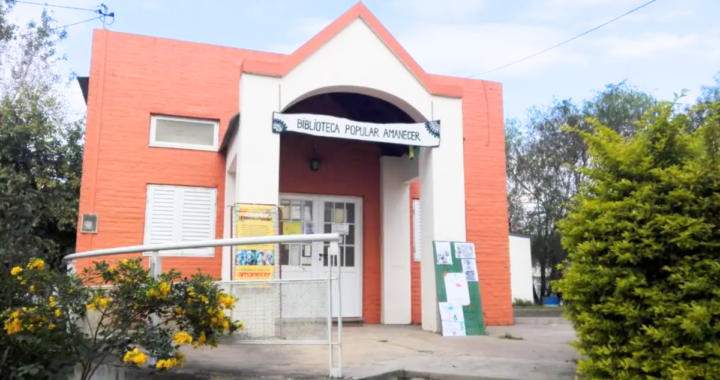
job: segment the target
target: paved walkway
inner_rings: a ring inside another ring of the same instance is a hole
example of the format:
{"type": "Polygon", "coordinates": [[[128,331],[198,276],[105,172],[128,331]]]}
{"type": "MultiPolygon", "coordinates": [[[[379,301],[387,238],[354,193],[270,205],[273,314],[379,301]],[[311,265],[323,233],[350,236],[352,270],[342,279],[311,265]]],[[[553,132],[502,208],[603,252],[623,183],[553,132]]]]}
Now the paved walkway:
{"type": "MultiPolygon", "coordinates": [[[[358,379],[392,371],[401,370],[463,376],[526,380],[560,380],[573,378],[577,354],[567,343],[575,338],[570,325],[516,325],[488,328],[488,336],[446,338],[422,331],[419,327],[407,326],[400,327],[380,326],[348,327],[344,328],[344,377],[358,379]],[[517,339],[502,339],[507,334],[517,339]]],[[[222,345],[215,349],[186,350],[188,362],[183,371],[224,374],[213,378],[326,378],[328,368],[328,354],[326,346],[256,346],[222,345]]]]}

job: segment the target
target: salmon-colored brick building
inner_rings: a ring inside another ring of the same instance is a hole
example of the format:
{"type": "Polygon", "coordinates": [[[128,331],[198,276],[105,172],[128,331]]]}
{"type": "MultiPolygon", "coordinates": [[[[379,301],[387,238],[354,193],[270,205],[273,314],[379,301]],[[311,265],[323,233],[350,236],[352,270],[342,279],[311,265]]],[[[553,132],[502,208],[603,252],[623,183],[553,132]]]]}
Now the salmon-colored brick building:
{"type": "MultiPolygon", "coordinates": [[[[431,242],[438,240],[467,241],[475,244],[484,318],[487,325],[512,324],[508,244],[502,94],[500,83],[427,74],[363,5],[358,4],[289,56],[99,30],[94,31],[90,76],[79,79],[89,107],[79,214],[97,216],[97,230],[78,232],[77,252],[113,247],[233,237],[231,210],[237,204],[271,204],[293,211],[283,216],[313,222],[315,232],[328,231],[335,218],[351,227],[343,243],[343,316],[371,323],[400,324],[418,323],[430,331],[439,331],[431,242]],[[292,119],[314,114],[320,121],[349,120],[365,125],[397,125],[410,129],[439,119],[436,135],[406,133],[392,138],[409,138],[413,143],[340,135],[335,138],[273,130],[273,114],[292,119]],[[409,159],[409,145],[422,146],[417,157],[409,159]],[[420,223],[412,223],[413,207],[420,207],[420,223]]],[[[163,269],[175,268],[188,275],[199,270],[230,282],[235,255],[230,248],[184,250],[165,254],[163,269]]],[[[321,275],[328,261],[314,247],[283,247],[277,259],[283,278],[308,278],[321,275]]]]}

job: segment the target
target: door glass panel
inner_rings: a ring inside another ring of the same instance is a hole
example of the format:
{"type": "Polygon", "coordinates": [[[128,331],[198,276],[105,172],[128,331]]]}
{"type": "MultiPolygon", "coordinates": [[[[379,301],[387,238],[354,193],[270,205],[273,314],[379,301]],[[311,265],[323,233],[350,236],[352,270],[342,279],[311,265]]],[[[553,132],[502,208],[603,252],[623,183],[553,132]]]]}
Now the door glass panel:
{"type": "Polygon", "coordinates": [[[346,206],[346,219],[347,223],[355,223],[355,204],[351,203],[347,203],[346,206]]]}
{"type": "Polygon", "coordinates": [[[324,204],[324,222],[332,222],[333,204],[334,203],[326,202],[324,204]]]}
{"type": "MultiPolygon", "coordinates": [[[[281,235],[290,234],[302,234],[304,230],[303,220],[312,223],[312,208],[313,202],[310,201],[281,199],[280,203],[281,235]]],[[[311,250],[307,244],[280,244],[280,265],[301,267],[299,266],[312,266],[311,250]]]]}
{"type": "Polygon", "coordinates": [[[351,224],[350,226],[349,224],[349,233],[346,237],[345,242],[346,245],[351,245],[355,244],[355,225],[351,224]]]}
{"type": "Polygon", "coordinates": [[[345,221],[345,204],[343,203],[335,203],[335,207],[334,218],[333,222],[336,223],[344,223],[345,221]]]}
{"type": "Polygon", "coordinates": [[[288,265],[289,261],[289,246],[286,244],[282,244],[280,248],[281,253],[280,258],[280,265],[288,265]]]}
{"type": "Polygon", "coordinates": [[[354,267],[355,265],[355,254],[354,247],[350,246],[346,246],[344,250],[344,262],[343,266],[348,267],[354,267]]]}
{"type": "Polygon", "coordinates": [[[324,232],[327,233],[331,233],[332,229],[332,225],[329,223],[325,223],[324,226],[324,232]]]}
{"type": "Polygon", "coordinates": [[[326,244],[323,248],[323,254],[322,256],[323,266],[327,267],[328,265],[329,247],[330,246],[326,244]]]}

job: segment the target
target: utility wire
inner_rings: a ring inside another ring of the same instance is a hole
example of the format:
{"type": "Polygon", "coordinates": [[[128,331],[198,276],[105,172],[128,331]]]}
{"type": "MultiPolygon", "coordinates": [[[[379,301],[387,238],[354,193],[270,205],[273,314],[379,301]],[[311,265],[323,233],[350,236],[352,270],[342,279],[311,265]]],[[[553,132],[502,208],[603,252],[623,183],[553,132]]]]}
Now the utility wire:
{"type": "Polygon", "coordinates": [[[17,3],[34,5],[38,5],[48,7],[64,8],[67,9],[82,10],[94,12],[98,10],[86,8],[71,7],[69,6],[56,5],[52,5],[44,3],[40,3],[16,0],[15,2],[17,3]]]}
{"type": "MultiPolygon", "coordinates": [[[[48,29],[48,32],[49,31],[66,28],[72,26],[92,21],[97,19],[101,19],[103,16],[100,16],[78,22],[53,28],[48,29]]],[[[20,37],[36,33],[36,31],[31,31],[33,32],[29,32],[18,35],[18,37],[20,37]]]]}
{"type": "Polygon", "coordinates": [[[553,46],[541,51],[521,59],[490,70],[469,76],[466,78],[471,78],[505,68],[512,65],[516,64],[541,54],[565,44],[583,36],[611,23],[634,12],[658,0],[652,0],[617,17],[583,33],[553,46]]]}

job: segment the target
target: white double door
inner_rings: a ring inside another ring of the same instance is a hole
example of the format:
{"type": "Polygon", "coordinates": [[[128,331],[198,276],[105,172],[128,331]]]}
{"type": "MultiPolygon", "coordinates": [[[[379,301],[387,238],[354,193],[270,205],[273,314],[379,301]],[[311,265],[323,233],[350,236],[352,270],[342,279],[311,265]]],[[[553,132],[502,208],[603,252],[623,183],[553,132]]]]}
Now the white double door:
{"type": "MultiPolygon", "coordinates": [[[[362,199],[355,197],[328,196],[291,194],[280,194],[280,217],[281,221],[280,232],[284,234],[309,233],[332,233],[334,224],[347,228],[349,234],[341,236],[339,257],[341,270],[342,314],[344,318],[362,317],[362,199]]],[[[279,278],[284,279],[328,278],[330,259],[328,242],[317,242],[310,244],[280,244],[280,259],[279,278]]],[[[338,317],[338,293],[337,282],[333,280],[333,316],[338,317]]],[[[332,260],[333,277],[337,277],[338,266],[336,261],[332,260]]]]}

